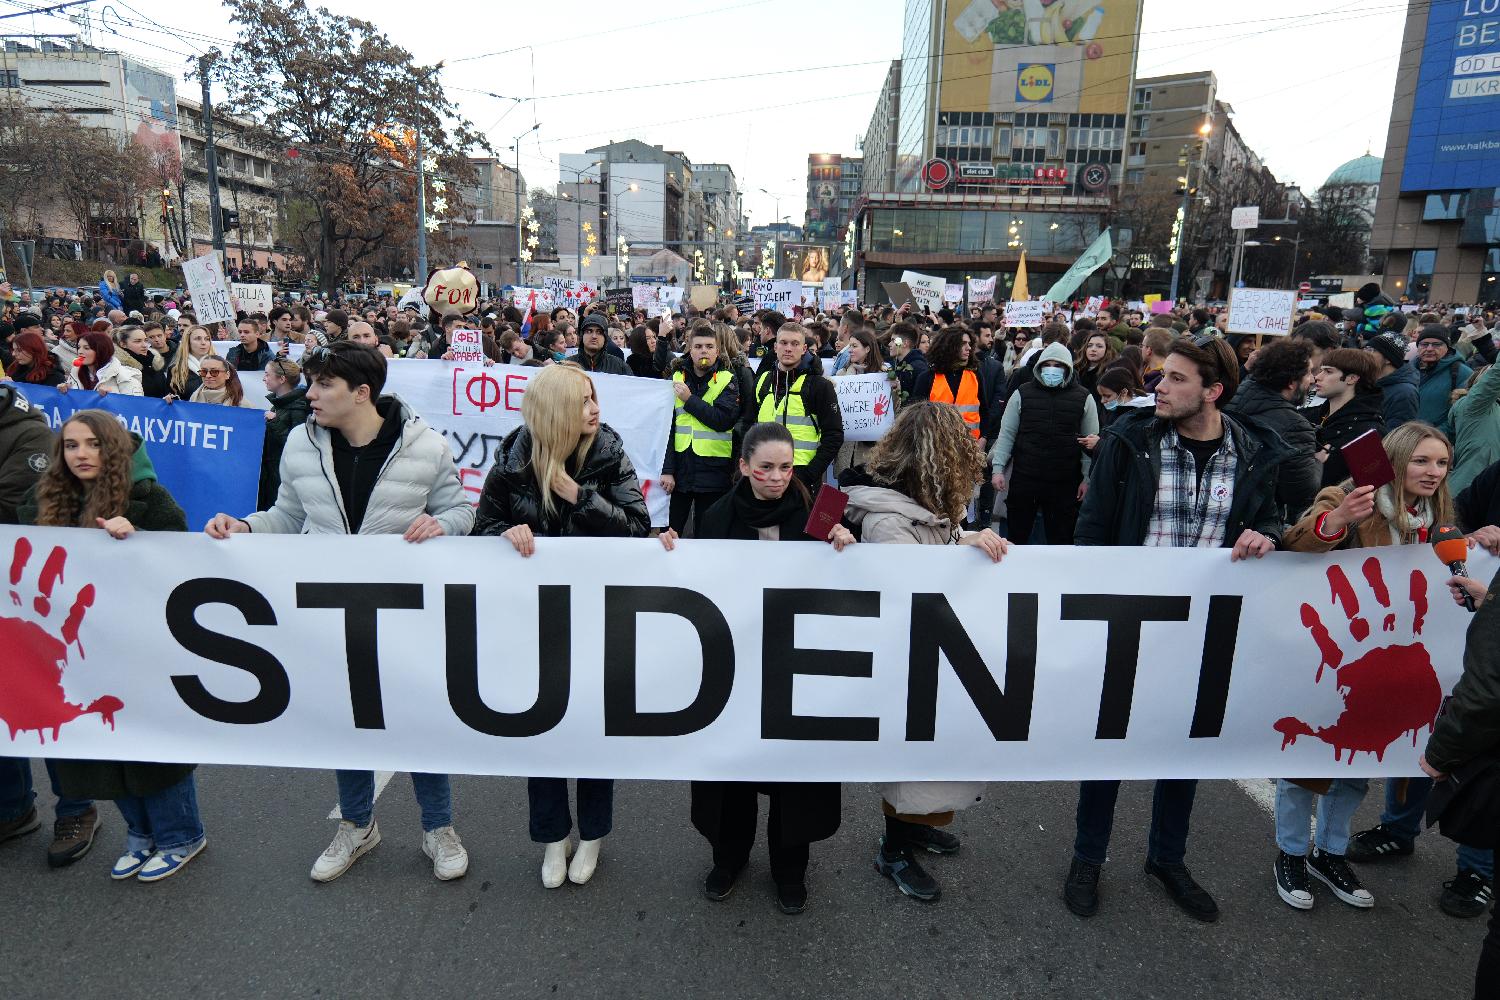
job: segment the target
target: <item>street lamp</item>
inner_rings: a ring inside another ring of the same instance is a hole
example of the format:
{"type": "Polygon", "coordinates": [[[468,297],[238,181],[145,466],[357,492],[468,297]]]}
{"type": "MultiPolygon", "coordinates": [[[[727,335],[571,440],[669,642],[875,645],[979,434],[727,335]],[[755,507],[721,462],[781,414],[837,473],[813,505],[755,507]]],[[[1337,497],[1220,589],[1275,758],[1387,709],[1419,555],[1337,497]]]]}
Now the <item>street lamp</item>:
{"type": "Polygon", "coordinates": [[[540,128],[539,122],[514,138],[511,149],[516,153],[515,182],[515,204],[517,247],[516,256],[516,280],[517,286],[523,284],[521,251],[522,245],[522,229],[520,191],[521,175],[519,167],[519,146],[521,139],[540,128]]]}
{"type": "Polygon", "coordinates": [[[1182,242],[1187,232],[1190,201],[1193,190],[1191,182],[1193,166],[1198,165],[1201,177],[1207,142],[1213,130],[1212,118],[1206,118],[1197,130],[1199,138],[1196,144],[1197,158],[1192,161],[1188,156],[1189,148],[1184,146],[1178,164],[1185,171],[1179,180],[1182,185],[1182,201],[1177,218],[1177,232],[1174,238],[1173,267],[1170,288],[1170,301],[1176,304],[1179,287],[1182,253],[1182,242]]]}

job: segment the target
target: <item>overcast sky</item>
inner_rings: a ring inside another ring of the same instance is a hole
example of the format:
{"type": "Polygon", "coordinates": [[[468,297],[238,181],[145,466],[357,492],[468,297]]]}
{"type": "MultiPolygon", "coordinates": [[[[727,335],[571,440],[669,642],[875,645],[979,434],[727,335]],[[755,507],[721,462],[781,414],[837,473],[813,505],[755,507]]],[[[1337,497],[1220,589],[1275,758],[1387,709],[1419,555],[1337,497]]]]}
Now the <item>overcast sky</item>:
{"type": "MultiPolygon", "coordinates": [[[[442,79],[452,98],[506,159],[515,135],[539,121],[542,126],[521,145],[521,169],[530,185],[552,187],[558,182],[557,156],[615,139],[636,138],[682,151],[695,162],[729,162],[740,181],[752,223],[769,222],[779,213],[801,222],[809,152],[857,153],[890,60],[900,55],[902,0],[685,0],[672,6],[597,0],[429,6],[407,0],[322,0],[331,11],[369,19],[425,64],[445,60],[442,79]]],[[[1371,149],[1378,156],[1384,147],[1406,6],[1405,0],[1267,0],[1245,5],[1200,0],[1145,0],[1137,75],[1213,70],[1244,138],[1280,178],[1314,190],[1336,166],[1371,149]]],[[[211,0],[116,0],[90,4],[94,45],[124,49],[171,68],[212,44],[230,45],[235,33],[224,10],[211,0]]],[[[57,17],[27,15],[4,22],[7,32],[68,32],[77,29],[57,17]]],[[[6,0],[0,11],[51,2],[6,0]]]]}

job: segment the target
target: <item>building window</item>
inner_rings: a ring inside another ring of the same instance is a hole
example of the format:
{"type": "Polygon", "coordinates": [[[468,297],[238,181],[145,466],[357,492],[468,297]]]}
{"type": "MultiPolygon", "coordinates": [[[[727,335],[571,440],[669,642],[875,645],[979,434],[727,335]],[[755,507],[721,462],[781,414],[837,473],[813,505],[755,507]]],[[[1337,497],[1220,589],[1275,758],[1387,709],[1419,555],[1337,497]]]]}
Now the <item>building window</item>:
{"type": "Polygon", "coordinates": [[[10,89],[15,89],[20,87],[19,71],[12,69],[0,70],[0,86],[10,89]]]}
{"type": "Polygon", "coordinates": [[[1046,146],[1048,159],[1055,159],[1061,156],[1062,148],[1062,133],[1060,129],[1053,128],[1047,130],[1046,138],[1047,140],[1046,146]]]}
{"type": "Polygon", "coordinates": [[[253,170],[255,177],[264,178],[268,175],[268,162],[260,159],[253,159],[253,170]]]}
{"type": "Polygon", "coordinates": [[[1479,303],[1486,305],[1494,305],[1500,302],[1500,248],[1490,248],[1487,252],[1479,292],[1479,303]]]}
{"type": "Polygon", "coordinates": [[[1429,193],[1425,199],[1422,221],[1426,222],[1439,221],[1457,221],[1464,217],[1467,199],[1467,192],[1429,193]]]}
{"type": "Polygon", "coordinates": [[[1418,249],[1413,251],[1408,275],[1406,295],[1414,300],[1424,299],[1428,296],[1435,267],[1436,249],[1418,249]]]}
{"type": "Polygon", "coordinates": [[[1140,184],[1144,182],[1145,170],[1140,168],[1127,169],[1125,177],[1126,183],[1131,184],[1140,184]]]}

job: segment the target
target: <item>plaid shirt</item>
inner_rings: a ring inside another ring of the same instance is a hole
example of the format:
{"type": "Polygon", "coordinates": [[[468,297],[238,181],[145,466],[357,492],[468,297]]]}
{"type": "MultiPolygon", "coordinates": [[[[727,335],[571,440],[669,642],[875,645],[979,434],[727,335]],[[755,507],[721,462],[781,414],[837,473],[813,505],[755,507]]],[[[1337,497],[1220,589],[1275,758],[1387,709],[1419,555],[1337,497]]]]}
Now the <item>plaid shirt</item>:
{"type": "Polygon", "coordinates": [[[1222,445],[1209,460],[1200,482],[1192,453],[1181,443],[1174,427],[1168,427],[1159,441],[1160,467],[1158,485],[1144,545],[1158,547],[1191,547],[1214,548],[1223,546],[1233,499],[1235,479],[1240,457],[1227,421],[1222,445]]]}

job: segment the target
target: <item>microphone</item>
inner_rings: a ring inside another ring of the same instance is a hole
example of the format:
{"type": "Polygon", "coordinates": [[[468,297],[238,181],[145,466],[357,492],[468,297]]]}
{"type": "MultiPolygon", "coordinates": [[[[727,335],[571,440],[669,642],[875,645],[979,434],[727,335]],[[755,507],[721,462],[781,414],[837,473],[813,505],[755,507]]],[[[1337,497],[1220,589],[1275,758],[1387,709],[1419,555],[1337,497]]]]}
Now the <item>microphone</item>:
{"type": "MultiPolygon", "coordinates": [[[[1435,528],[1430,535],[1433,547],[1439,559],[1445,563],[1453,576],[1462,577],[1469,577],[1466,567],[1466,559],[1468,547],[1466,538],[1456,526],[1445,525],[1435,528]]],[[[1464,606],[1471,612],[1476,610],[1472,596],[1464,591],[1462,598],[1464,606]]]]}

